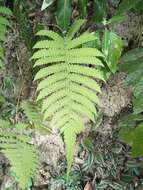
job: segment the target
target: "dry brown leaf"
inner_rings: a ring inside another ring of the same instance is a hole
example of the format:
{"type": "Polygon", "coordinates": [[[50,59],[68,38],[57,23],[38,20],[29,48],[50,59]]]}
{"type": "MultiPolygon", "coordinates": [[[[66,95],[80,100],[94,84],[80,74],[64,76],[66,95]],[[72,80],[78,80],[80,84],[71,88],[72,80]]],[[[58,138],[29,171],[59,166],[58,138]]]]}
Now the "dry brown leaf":
{"type": "Polygon", "coordinates": [[[84,188],[84,190],[93,190],[92,186],[90,182],[87,182],[87,183],[84,188]]]}

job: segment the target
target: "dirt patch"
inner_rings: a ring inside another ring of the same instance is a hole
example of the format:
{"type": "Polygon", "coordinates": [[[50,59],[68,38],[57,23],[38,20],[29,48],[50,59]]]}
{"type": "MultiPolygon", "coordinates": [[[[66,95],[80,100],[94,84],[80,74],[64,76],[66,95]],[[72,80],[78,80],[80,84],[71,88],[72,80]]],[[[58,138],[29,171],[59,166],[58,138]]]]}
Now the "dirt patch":
{"type": "Polygon", "coordinates": [[[101,95],[101,112],[105,115],[109,117],[113,117],[120,114],[121,111],[128,106],[130,106],[131,100],[131,89],[130,89],[125,86],[124,79],[125,76],[124,73],[119,73],[114,76],[110,78],[106,85],[103,87],[101,95]]]}

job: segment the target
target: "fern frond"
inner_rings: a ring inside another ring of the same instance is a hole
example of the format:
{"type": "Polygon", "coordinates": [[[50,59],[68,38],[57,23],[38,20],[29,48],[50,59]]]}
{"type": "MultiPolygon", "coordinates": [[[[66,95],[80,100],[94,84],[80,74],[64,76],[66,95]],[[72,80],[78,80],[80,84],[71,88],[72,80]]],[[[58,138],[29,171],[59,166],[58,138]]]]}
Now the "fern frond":
{"type": "Polygon", "coordinates": [[[40,108],[39,110],[38,105],[34,104],[33,102],[27,101],[22,101],[21,103],[21,107],[23,110],[29,121],[33,122],[38,121],[36,122],[41,122],[42,120],[42,116],[43,118],[42,113],[40,113],[40,108]]]}
{"type": "Polygon", "coordinates": [[[19,184],[19,186],[23,189],[27,189],[29,186],[31,180],[34,176],[38,165],[38,154],[36,149],[33,145],[29,144],[29,138],[23,135],[16,134],[13,132],[1,132],[0,135],[0,147],[1,151],[6,157],[10,162],[11,166],[11,172],[13,172],[15,179],[19,184]]]}
{"type": "Polygon", "coordinates": [[[6,39],[5,34],[2,32],[0,32],[0,41],[3,41],[3,43],[6,39]]]}
{"type": "Polygon", "coordinates": [[[10,26],[10,25],[9,21],[5,18],[1,16],[0,17],[0,24],[3,25],[10,26]]]}
{"type": "MultiPolygon", "coordinates": [[[[23,110],[30,123],[31,125],[32,123],[32,125],[36,131],[38,131],[43,134],[48,134],[52,131],[50,129],[46,127],[43,123],[43,115],[40,110],[39,106],[33,102],[27,101],[22,101],[21,103],[21,107],[23,110]]],[[[22,125],[21,123],[20,125],[22,125]]]]}
{"type": "Polygon", "coordinates": [[[2,66],[4,61],[5,61],[4,57],[3,44],[3,43],[6,39],[5,35],[6,36],[7,27],[11,25],[10,24],[7,18],[7,17],[12,15],[12,14],[11,10],[3,6],[0,6],[0,61],[2,66]]]}
{"type": "Polygon", "coordinates": [[[0,14],[7,15],[7,16],[11,16],[12,14],[11,10],[10,9],[6,7],[0,6],[0,14]]]}
{"type": "Polygon", "coordinates": [[[6,32],[6,26],[5,25],[1,25],[0,29],[0,33],[1,32],[5,34],[6,32]]]}
{"type": "Polygon", "coordinates": [[[74,147],[76,139],[76,135],[82,131],[84,127],[80,117],[86,117],[94,122],[97,111],[95,106],[100,104],[98,96],[95,94],[101,92],[100,87],[96,80],[96,79],[100,80],[105,81],[104,77],[99,68],[104,66],[99,57],[103,57],[103,54],[98,50],[94,48],[88,48],[81,46],[85,43],[93,41],[97,38],[91,33],[86,32],[80,36],[73,39],[74,35],[84,22],[83,20],[79,20],[73,25],[65,37],[59,37],[59,34],[54,33],[51,31],[42,31],[37,34],[45,37],[45,39],[37,43],[33,48],[38,49],[33,55],[32,59],[35,59],[35,66],[45,65],[45,67],[40,69],[35,76],[35,80],[40,80],[37,88],[38,94],[37,100],[43,100],[42,109],[44,116],[44,120],[51,118],[52,120],[51,122],[53,127],[57,128],[64,136],[66,147],[67,158],[68,166],[68,173],[72,164],[73,158],[74,147]]]}
{"type": "Polygon", "coordinates": [[[0,128],[5,129],[13,127],[12,126],[11,127],[10,122],[2,119],[0,119],[0,128]]]}

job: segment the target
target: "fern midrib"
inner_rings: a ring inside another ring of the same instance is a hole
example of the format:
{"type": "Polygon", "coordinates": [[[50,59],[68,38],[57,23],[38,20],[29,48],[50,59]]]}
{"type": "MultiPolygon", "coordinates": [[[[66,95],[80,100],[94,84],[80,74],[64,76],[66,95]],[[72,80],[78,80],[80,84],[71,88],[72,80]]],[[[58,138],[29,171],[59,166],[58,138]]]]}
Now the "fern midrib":
{"type": "Polygon", "coordinates": [[[69,117],[69,121],[70,120],[71,114],[71,110],[70,106],[71,102],[70,85],[71,81],[69,75],[70,77],[70,64],[68,60],[68,53],[69,49],[68,48],[68,44],[69,42],[67,38],[65,36],[64,41],[64,45],[65,59],[66,70],[67,74],[65,82],[66,82],[65,86],[66,86],[67,102],[67,107],[69,114],[68,113],[69,117]]]}

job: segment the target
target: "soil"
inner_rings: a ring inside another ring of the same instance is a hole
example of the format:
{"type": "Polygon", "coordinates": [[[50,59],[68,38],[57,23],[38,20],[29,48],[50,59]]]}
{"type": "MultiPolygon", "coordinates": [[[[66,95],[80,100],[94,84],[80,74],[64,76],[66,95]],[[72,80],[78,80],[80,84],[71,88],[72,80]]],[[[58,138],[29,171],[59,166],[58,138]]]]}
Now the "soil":
{"type": "MultiPolygon", "coordinates": [[[[115,75],[116,76],[111,76],[107,82],[102,88],[101,102],[101,106],[99,109],[103,114],[100,120],[97,124],[97,132],[95,136],[95,142],[94,152],[96,157],[97,152],[105,152],[105,148],[109,152],[114,143],[122,145],[118,141],[116,135],[119,129],[118,122],[119,117],[127,112],[131,107],[131,102],[132,94],[131,89],[127,88],[124,82],[125,74],[120,72],[115,75]]],[[[31,81],[32,81],[31,64],[29,60],[30,56],[29,52],[19,32],[19,28],[16,22],[13,22],[12,28],[8,34],[7,43],[5,44],[7,61],[6,67],[7,75],[13,76],[12,77],[17,90],[12,96],[22,99],[34,99],[35,88],[31,81]]],[[[37,133],[33,138],[33,142],[38,146],[40,153],[40,159],[41,163],[34,184],[33,190],[36,190],[38,186],[42,186],[44,190],[44,185],[48,185],[49,181],[51,177],[55,177],[57,174],[59,160],[65,160],[64,150],[64,146],[62,138],[56,134],[52,134],[48,136],[44,136],[37,133]]],[[[111,27],[115,31],[123,38],[126,50],[132,47],[136,47],[139,41],[142,46],[143,44],[143,30],[140,29],[140,23],[143,19],[135,13],[129,13],[126,19],[123,23],[117,24],[111,27]]],[[[18,188],[14,181],[12,177],[9,176],[9,170],[4,170],[0,167],[0,179],[3,175],[3,181],[2,181],[0,189],[4,190],[9,187],[13,184],[15,184],[16,190],[18,190],[18,188]]],[[[48,13],[44,13],[45,15],[41,17],[39,11],[34,17],[34,22],[32,19],[34,29],[35,23],[39,23],[43,24],[47,26],[51,24],[52,16],[48,13]]],[[[123,158],[128,152],[128,147],[124,147],[122,151],[119,154],[118,162],[119,176],[116,177],[116,181],[121,176],[125,162],[125,157],[123,158]]],[[[80,156],[77,154],[79,146],[77,144],[77,150],[75,156],[75,161],[74,165],[78,165],[81,166],[85,161],[88,153],[84,150],[84,154],[83,151],[80,156]]],[[[84,118],[84,122],[87,128],[82,136],[82,140],[87,137],[90,133],[90,129],[92,128],[92,124],[84,118]]],[[[94,165],[91,180],[92,181],[96,174],[96,178],[104,179],[106,176],[98,176],[99,172],[94,165]]],[[[6,161],[0,153],[0,165],[5,166],[6,161]]],[[[93,190],[88,181],[84,189],[87,190],[93,190]]],[[[78,17],[75,10],[73,17],[78,17]]]]}

